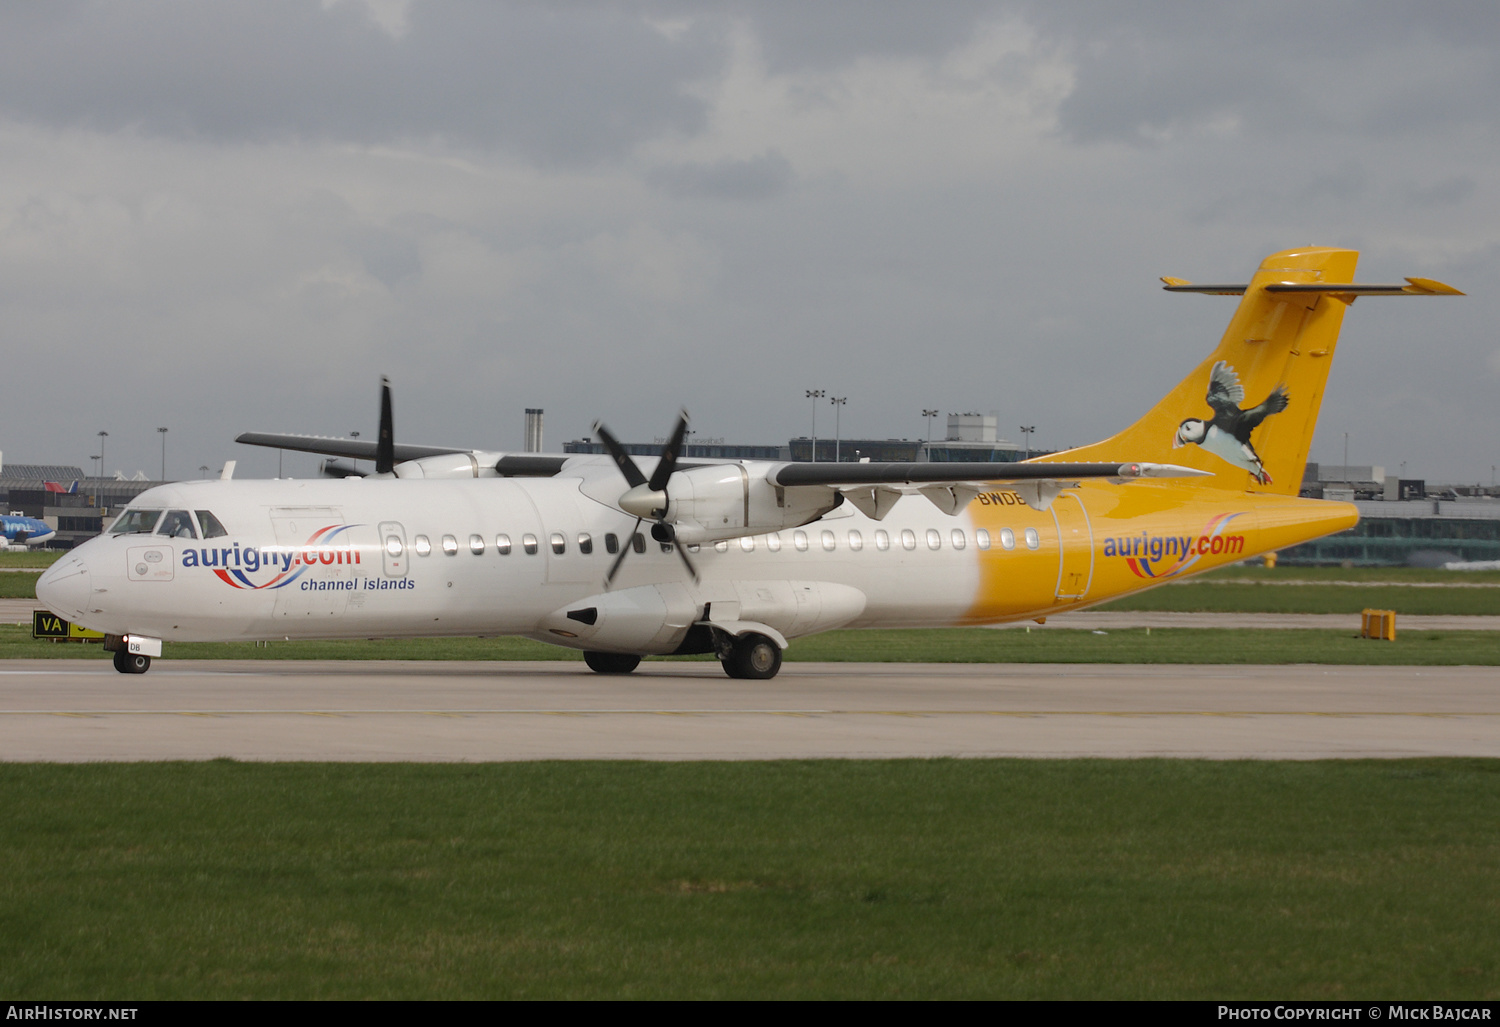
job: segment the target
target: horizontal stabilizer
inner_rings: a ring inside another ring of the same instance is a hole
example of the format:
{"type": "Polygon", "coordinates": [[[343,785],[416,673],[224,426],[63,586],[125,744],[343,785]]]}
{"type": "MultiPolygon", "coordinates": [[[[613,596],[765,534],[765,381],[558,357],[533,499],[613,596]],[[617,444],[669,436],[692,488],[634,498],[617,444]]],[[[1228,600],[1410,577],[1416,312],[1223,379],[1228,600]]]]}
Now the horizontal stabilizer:
{"type": "MultiPolygon", "coordinates": [[[[1266,292],[1273,293],[1327,294],[1350,300],[1361,295],[1465,295],[1461,291],[1432,279],[1407,277],[1406,284],[1314,283],[1297,282],[1269,283],[1264,287],[1266,292]]],[[[1195,284],[1179,278],[1163,277],[1164,291],[1216,295],[1244,295],[1248,284],[1195,284]]]]}

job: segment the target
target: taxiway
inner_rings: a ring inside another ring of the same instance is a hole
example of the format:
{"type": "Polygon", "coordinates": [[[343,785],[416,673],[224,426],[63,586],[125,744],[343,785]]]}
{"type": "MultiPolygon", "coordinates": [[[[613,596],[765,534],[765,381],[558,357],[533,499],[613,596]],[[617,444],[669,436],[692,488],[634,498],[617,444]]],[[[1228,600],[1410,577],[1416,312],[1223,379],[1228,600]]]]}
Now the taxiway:
{"type": "Polygon", "coordinates": [[[0,665],[0,759],[11,761],[162,760],[166,759],[479,761],[557,759],[730,759],[940,757],[1065,757],[1324,758],[1329,757],[1500,756],[1500,697],[1494,668],[1425,667],[896,664],[788,664],[773,682],[731,681],[711,662],[646,663],[633,675],[604,678],[572,662],[435,662],[161,661],[144,677],[123,677],[102,661],[10,661],[0,665]]]}

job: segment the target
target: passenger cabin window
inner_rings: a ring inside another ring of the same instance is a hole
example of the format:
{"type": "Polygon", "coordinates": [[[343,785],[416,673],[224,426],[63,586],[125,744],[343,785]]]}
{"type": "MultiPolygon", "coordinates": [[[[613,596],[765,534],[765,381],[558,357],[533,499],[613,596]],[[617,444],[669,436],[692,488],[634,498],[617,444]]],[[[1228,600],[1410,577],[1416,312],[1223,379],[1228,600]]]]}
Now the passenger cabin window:
{"type": "Polygon", "coordinates": [[[755,548],[755,541],[753,536],[743,536],[740,540],[740,546],[743,551],[747,552],[753,552],[755,548]]]}
{"type": "Polygon", "coordinates": [[[861,533],[857,530],[851,529],[848,534],[848,543],[851,550],[858,551],[862,550],[863,546],[863,539],[861,533]]]}
{"type": "Polygon", "coordinates": [[[926,543],[930,550],[939,550],[941,543],[941,533],[935,529],[927,529],[925,533],[926,543]]]}
{"type": "Polygon", "coordinates": [[[1015,545],[1015,539],[1014,532],[1009,528],[1002,528],[1000,534],[1000,539],[1003,549],[1008,550],[1013,550],[1015,545]]]}
{"type": "Polygon", "coordinates": [[[613,533],[607,533],[605,536],[605,548],[607,553],[613,555],[619,551],[619,543],[617,535],[613,533]]]}
{"type": "Polygon", "coordinates": [[[501,534],[497,534],[495,543],[497,554],[502,556],[506,556],[510,555],[512,548],[511,538],[506,534],[501,534]]]}
{"type": "Polygon", "coordinates": [[[632,535],[631,546],[635,553],[642,554],[646,551],[646,545],[645,536],[641,533],[637,532],[632,535]]]}
{"type": "Polygon", "coordinates": [[[442,548],[445,554],[452,557],[458,553],[458,543],[455,536],[446,534],[442,536],[442,548]]]}
{"type": "Polygon", "coordinates": [[[986,529],[980,528],[976,530],[976,546],[982,550],[988,550],[990,547],[990,535],[986,529]]]}
{"type": "Polygon", "coordinates": [[[151,510],[143,509],[127,509],[119,516],[110,529],[110,534],[148,534],[152,532],[163,512],[158,509],[151,510]]]}
{"type": "Polygon", "coordinates": [[[916,538],[914,532],[909,529],[903,529],[900,536],[903,549],[910,551],[915,549],[916,545],[916,538]]]}
{"type": "Polygon", "coordinates": [[[472,533],[469,537],[469,548],[472,554],[476,556],[482,556],[486,547],[485,539],[480,535],[472,533]]]}
{"type": "Polygon", "coordinates": [[[429,556],[432,551],[431,543],[428,537],[424,535],[416,535],[414,541],[414,548],[418,556],[424,557],[429,556]]]}
{"type": "Polygon", "coordinates": [[[385,545],[387,553],[393,557],[401,557],[403,550],[403,543],[399,536],[391,535],[387,537],[385,545]]]}
{"type": "Polygon", "coordinates": [[[227,532],[218,519],[211,512],[199,510],[196,514],[201,531],[201,538],[208,539],[227,536],[227,532]]]}
{"type": "Polygon", "coordinates": [[[1025,529],[1025,539],[1028,550],[1038,550],[1040,541],[1037,529],[1029,527],[1025,529]]]}
{"type": "Polygon", "coordinates": [[[552,551],[555,555],[564,555],[566,551],[566,543],[565,536],[557,531],[550,534],[549,540],[552,551]]]}
{"type": "Polygon", "coordinates": [[[724,553],[728,551],[729,544],[727,540],[722,540],[715,542],[714,547],[717,552],[724,553]]]}
{"type": "Polygon", "coordinates": [[[577,537],[577,543],[580,554],[589,556],[592,552],[593,546],[592,538],[589,533],[580,533],[577,537]]]}
{"type": "Polygon", "coordinates": [[[779,552],[781,548],[781,541],[779,533],[771,533],[765,537],[767,549],[772,552],[779,552]]]}
{"type": "Polygon", "coordinates": [[[794,548],[800,552],[806,552],[808,549],[808,538],[805,532],[798,530],[793,532],[793,538],[794,548]]]}
{"type": "Polygon", "coordinates": [[[951,543],[954,549],[961,550],[966,547],[966,536],[962,529],[955,529],[951,530],[951,543]]]}
{"type": "Polygon", "coordinates": [[[525,553],[529,555],[533,555],[537,554],[539,547],[538,538],[533,534],[527,533],[523,535],[522,543],[525,553]]]}
{"type": "Polygon", "coordinates": [[[882,551],[887,551],[890,547],[890,541],[888,533],[883,529],[878,529],[875,533],[875,545],[877,550],[882,551]]]}
{"type": "Polygon", "coordinates": [[[169,510],[157,530],[156,534],[172,537],[193,539],[197,537],[192,518],[188,511],[178,510],[169,510]]]}
{"type": "Polygon", "coordinates": [[[826,530],[821,532],[820,540],[822,547],[825,551],[833,551],[836,547],[836,537],[832,531],[826,530]]]}

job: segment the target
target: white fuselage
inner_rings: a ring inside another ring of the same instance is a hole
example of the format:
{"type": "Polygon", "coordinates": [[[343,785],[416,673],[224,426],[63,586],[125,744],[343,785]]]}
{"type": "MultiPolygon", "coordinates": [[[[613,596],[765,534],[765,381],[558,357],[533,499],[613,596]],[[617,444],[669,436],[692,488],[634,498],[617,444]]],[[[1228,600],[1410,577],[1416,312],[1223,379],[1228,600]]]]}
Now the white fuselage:
{"type": "MultiPolygon", "coordinates": [[[[162,486],[139,495],[132,508],[211,513],[226,533],[209,539],[196,523],[190,534],[106,534],[75,549],[39,582],[38,596],[60,615],[97,631],[150,636],[168,641],[519,634],[580,648],[671,652],[682,633],[631,627],[634,621],[679,629],[707,615],[766,624],[788,638],[842,626],[934,626],[958,623],[974,604],[981,576],[969,514],[946,515],[921,496],[906,496],[878,523],[845,504],[804,527],[688,549],[700,579],[695,584],[678,554],[652,540],[634,518],[596,497],[622,491],[617,470],[603,458],[581,461],[556,477],[418,480],[213,481],[162,486]],[[615,559],[607,540],[629,547],[633,529],[644,535],[644,551],[632,551],[607,590],[603,581],[615,559]],[[585,601],[603,611],[604,625],[583,625],[567,620],[567,611],[585,601]]],[[[1052,515],[1017,506],[1015,534],[1035,526],[1046,544],[1012,553],[1033,572],[1056,573],[1056,525],[1052,515]]]]}

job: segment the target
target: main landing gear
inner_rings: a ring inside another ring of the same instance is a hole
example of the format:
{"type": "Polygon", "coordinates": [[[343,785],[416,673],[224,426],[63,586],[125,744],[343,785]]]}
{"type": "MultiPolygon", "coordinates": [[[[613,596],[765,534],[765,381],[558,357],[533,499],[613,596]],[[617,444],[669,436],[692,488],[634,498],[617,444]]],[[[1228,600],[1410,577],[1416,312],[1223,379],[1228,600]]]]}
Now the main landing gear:
{"type": "Polygon", "coordinates": [[[132,653],[122,650],[116,650],[113,654],[113,661],[115,669],[121,673],[130,674],[144,674],[150,667],[152,658],[144,654],[132,653]]]}
{"type": "Polygon", "coordinates": [[[734,638],[727,651],[720,656],[722,666],[726,674],[732,678],[740,679],[763,680],[773,678],[779,671],[782,661],[781,649],[772,639],[760,634],[749,633],[734,638]]]}

